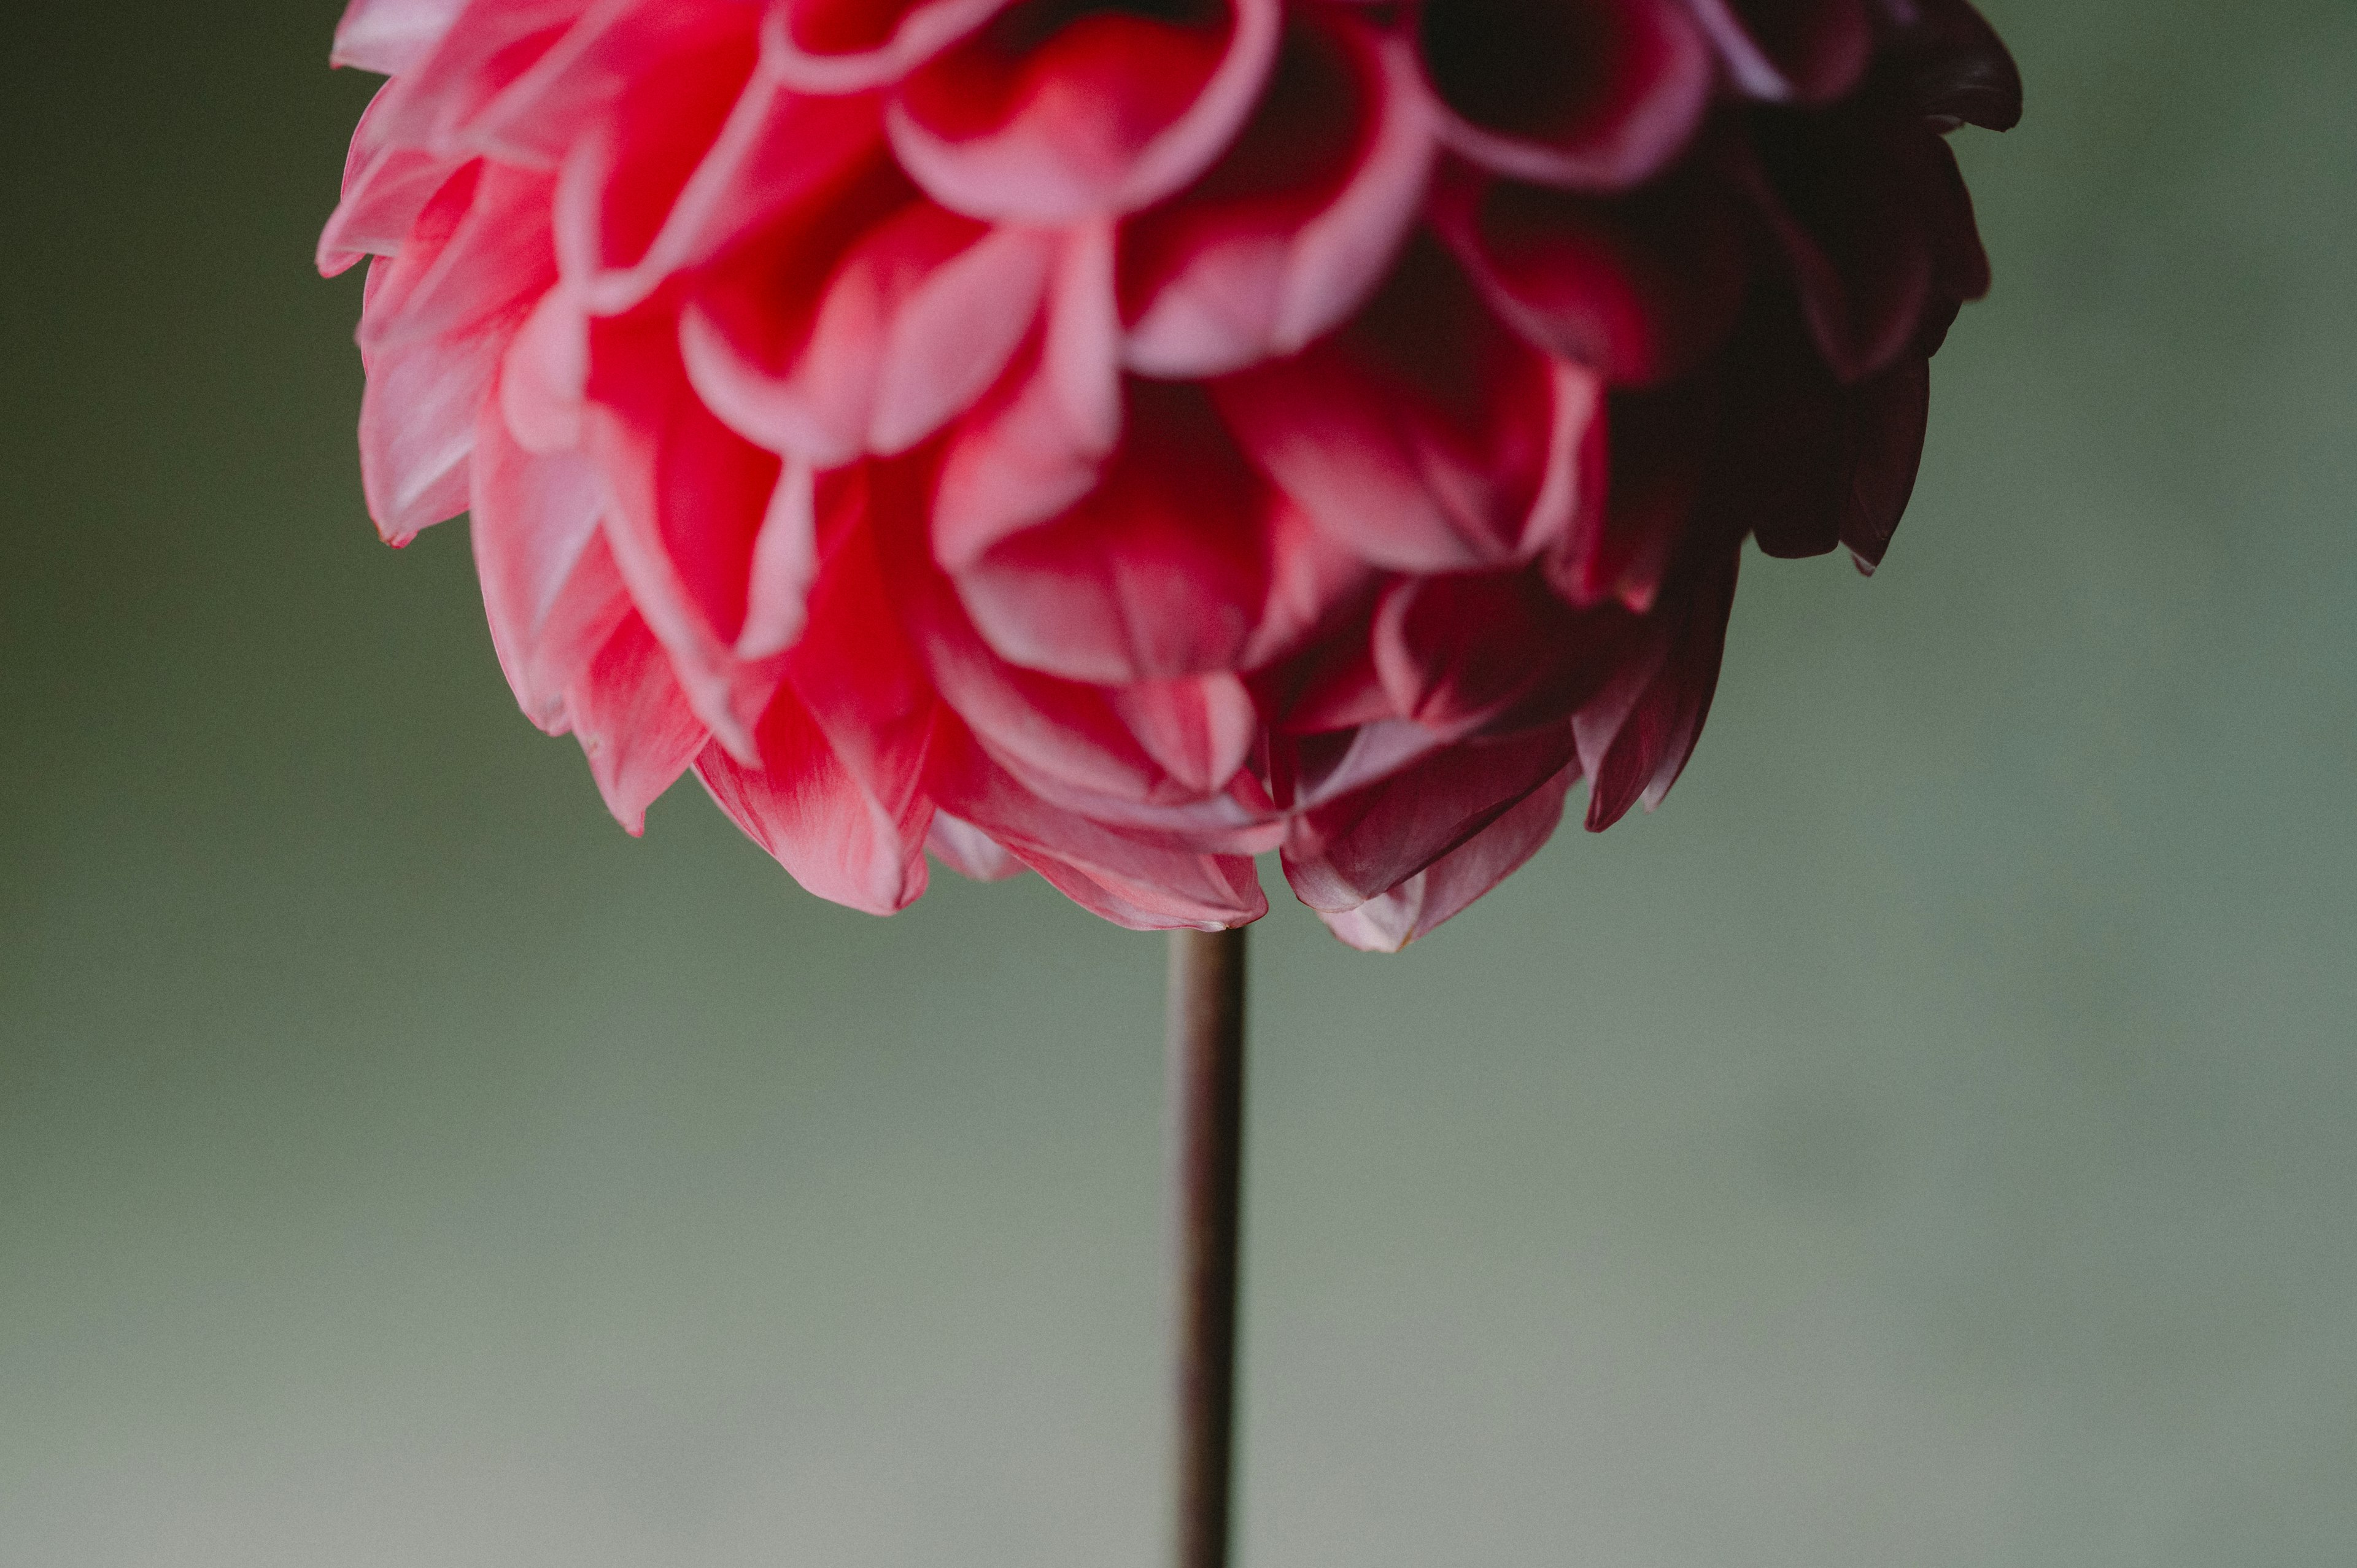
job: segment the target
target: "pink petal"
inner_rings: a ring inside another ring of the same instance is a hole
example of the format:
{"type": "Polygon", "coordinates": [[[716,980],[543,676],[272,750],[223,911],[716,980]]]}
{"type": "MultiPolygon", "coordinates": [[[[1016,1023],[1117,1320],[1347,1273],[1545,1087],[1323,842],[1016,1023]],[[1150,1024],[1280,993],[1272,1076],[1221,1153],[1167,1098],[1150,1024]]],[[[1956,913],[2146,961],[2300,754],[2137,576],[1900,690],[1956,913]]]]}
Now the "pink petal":
{"type": "Polygon", "coordinates": [[[555,279],[545,215],[552,183],[547,177],[477,160],[456,173],[425,206],[398,253],[383,264],[384,278],[368,293],[361,331],[361,340],[373,348],[468,330],[537,299],[555,279]]]}
{"type": "Polygon", "coordinates": [[[1589,429],[1602,390],[1592,371],[1537,353],[1502,328],[1437,243],[1418,241],[1374,300],[1350,326],[1301,353],[1213,383],[1213,394],[1245,452],[1330,537],[1373,565],[1414,572],[1459,571],[1527,559],[1561,536],[1594,480],[1601,435],[1589,429]]]}
{"type": "Polygon", "coordinates": [[[942,806],[975,825],[1085,908],[1131,929],[1218,928],[1249,923],[1267,911],[1249,857],[1196,852],[1116,831],[1049,804],[1025,789],[996,764],[955,725],[949,725],[937,745],[929,782],[942,806]]]}
{"type": "Polygon", "coordinates": [[[780,676],[774,654],[798,619],[796,575],[806,572],[814,549],[811,474],[748,444],[713,417],[688,386],[670,324],[659,317],[596,327],[586,423],[587,444],[608,486],[606,532],[632,596],[673,659],[691,702],[719,740],[742,758],[753,756],[752,729],[780,676]]]}
{"type": "Polygon", "coordinates": [[[889,134],[901,164],[943,206],[980,218],[1061,224],[1145,208],[1180,188],[1211,165],[1242,124],[1266,80],[1280,30],[1283,0],[1190,0],[1168,10],[1168,19],[1108,5],[1077,10],[1068,0],[1019,0],[933,59],[901,84],[887,115],[889,134]]]}
{"type": "Polygon", "coordinates": [[[469,470],[479,411],[492,390],[495,374],[514,323],[497,317],[471,330],[376,349],[362,347],[366,379],[359,431],[363,491],[371,515],[387,542],[404,544],[422,529],[457,514],[468,505],[469,470]]]}
{"type": "Polygon", "coordinates": [[[749,440],[826,466],[844,464],[870,449],[891,454],[913,446],[974,401],[1000,374],[1029,330],[1058,252],[1050,237],[1035,231],[993,229],[954,215],[916,194],[887,164],[855,200],[829,203],[816,221],[781,224],[761,243],[748,245],[701,283],[682,321],[683,349],[690,373],[706,403],[749,440]]]}
{"type": "Polygon", "coordinates": [[[1017,355],[997,386],[957,423],[950,435],[931,513],[934,553],[953,570],[971,564],[995,544],[1019,530],[1059,515],[1089,493],[1120,439],[1122,416],[1117,326],[1112,285],[1113,238],[1110,225],[1092,223],[1064,236],[1053,277],[1045,326],[1017,355]]]}
{"type": "Polygon", "coordinates": [[[743,33],[726,33],[633,78],[610,115],[579,139],[565,158],[554,209],[557,251],[566,280],[592,314],[618,314],[639,305],[673,274],[710,259],[728,244],[802,204],[820,199],[868,158],[877,143],[877,104],[869,98],[822,98],[793,94],[754,70],[756,50],[748,19],[743,33]]]}
{"type": "Polygon", "coordinates": [[[316,263],[323,275],[337,276],[368,254],[390,254],[399,251],[426,205],[466,159],[398,144],[384,134],[398,104],[391,83],[378,91],[360,120],[348,153],[339,206],[325,226],[317,250],[316,263]]]}
{"type": "Polygon", "coordinates": [[[487,403],[479,429],[472,477],[470,532],[494,647],[526,716],[550,733],[561,733],[571,723],[565,696],[626,615],[636,616],[598,525],[603,505],[595,469],[577,453],[539,457],[522,449],[509,435],[494,404],[487,403]]]}
{"type": "Polygon", "coordinates": [[[1423,8],[1419,36],[1425,70],[1448,115],[1444,134],[1455,150],[1486,168],[1517,178],[1586,189],[1620,189],[1638,184],[1673,160],[1696,127],[1709,99],[1713,73],[1708,47],[1681,0],[1444,0],[1423,8]]]}
{"type": "Polygon", "coordinates": [[[508,426],[517,442],[528,451],[546,454],[570,450],[580,445],[588,367],[588,321],[576,301],[558,287],[544,295],[511,340],[500,369],[499,399],[508,426]]]}
{"type": "Polygon", "coordinates": [[[979,829],[944,811],[937,811],[928,834],[926,848],[934,857],[967,879],[990,882],[1004,880],[1028,869],[1004,848],[979,829]]]}
{"type": "Polygon", "coordinates": [[[686,702],[667,657],[640,616],[633,612],[625,614],[567,690],[564,702],[608,811],[634,836],[643,833],[645,811],[706,747],[706,732],[686,702]]]}
{"type": "Polygon", "coordinates": [[[1378,783],[1304,812],[1294,820],[1282,858],[1288,881],[1302,902],[1330,914],[1352,909],[1388,891],[1463,844],[1551,779],[1577,776],[1571,728],[1562,724],[1510,739],[1450,746],[1378,783]]]}
{"type": "MultiPolygon", "coordinates": [[[[973,622],[1000,655],[1016,663],[1073,680],[1110,683],[1190,675],[1236,668],[1269,593],[1265,521],[1276,499],[1237,452],[1200,390],[1189,385],[1135,383],[1124,444],[1096,487],[1060,517],[1006,538],[967,562],[942,551],[973,622]]],[[[937,551],[946,532],[936,522],[937,551]]]]}
{"type": "Polygon", "coordinates": [[[1337,938],[1361,950],[1392,952],[1427,934],[1468,907],[1527,862],[1551,836],[1560,822],[1567,791],[1577,771],[1567,768],[1528,795],[1473,837],[1424,870],[1375,898],[1347,911],[1320,914],[1337,938]]]}
{"type": "Polygon", "coordinates": [[[1007,0],[778,0],[766,12],[763,32],[764,62],[780,81],[800,91],[819,93],[848,93],[889,84],[985,23],[1008,5],[1007,0]]]}
{"type": "Polygon", "coordinates": [[[1842,97],[1857,84],[1873,55],[1876,31],[1865,0],[1688,0],[1737,83],[1750,96],[1770,102],[1824,104],[1842,97]]]}
{"type": "Polygon", "coordinates": [[[1351,20],[1296,15],[1258,109],[1220,163],[1177,198],[1132,219],[1124,229],[1121,283],[1129,367],[1144,375],[1189,379],[1225,374],[1268,357],[1293,353],[1352,313],[1373,289],[1405,239],[1422,199],[1434,151],[1434,121],[1408,46],[1351,20]]]}
{"type": "Polygon", "coordinates": [[[330,64],[389,75],[408,70],[422,59],[450,28],[466,6],[466,0],[350,0],[336,30],[330,64]]]}
{"type": "Polygon", "coordinates": [[[931,810],[929,799],[913,791],[898,803],[877,796],[845,762],[794,693],[781,689],[762,718],[758,734],[761,767],[748,767],[715,742],[695,761],[699,777],[723,809],[808,891],[838,904],[877,915],[893,914],[922,896],[928,878],[923,849],[931,810]]]}

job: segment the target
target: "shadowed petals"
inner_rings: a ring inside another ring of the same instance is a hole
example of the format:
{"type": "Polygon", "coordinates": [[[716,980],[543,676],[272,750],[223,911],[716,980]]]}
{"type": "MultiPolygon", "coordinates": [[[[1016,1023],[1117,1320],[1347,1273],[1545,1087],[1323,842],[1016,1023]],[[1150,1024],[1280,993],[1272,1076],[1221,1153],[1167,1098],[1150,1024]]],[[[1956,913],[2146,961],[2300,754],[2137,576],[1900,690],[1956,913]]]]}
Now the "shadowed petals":
{"type": "Polygon", "coordinates": [[[1513,177],[1584,189],[1620,189],[1634,185],[1674,160],[1697,125],[1708,101],[1713,71],[1708,46],[1682,0],[1440,0],[1422,9],[1418,37],[1426,77],[1448,115],[1445,135],[1455,150],[1485,167],[1513,177]]]}

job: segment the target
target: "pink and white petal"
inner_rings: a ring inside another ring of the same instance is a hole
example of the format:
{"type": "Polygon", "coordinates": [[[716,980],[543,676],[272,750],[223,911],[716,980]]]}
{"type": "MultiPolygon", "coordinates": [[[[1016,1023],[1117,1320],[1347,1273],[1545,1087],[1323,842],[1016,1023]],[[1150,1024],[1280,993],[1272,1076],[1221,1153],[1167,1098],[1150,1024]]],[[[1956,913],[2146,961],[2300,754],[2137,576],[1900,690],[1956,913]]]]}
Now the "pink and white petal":
{"type": "Polygon", "coordinates": [[[894,454],[914,445],[976,400],[1000,375],[1031,328],[1059,252],[1054,238],[1039,231],[987,228],[910,193],[897,211],[870,223],[864,203],[849,218],[861,231],[855,243],[809,245],[812,224],[784,225],[780,247],[752,246],[704,283],[682,317],[682,344],[689,371],[705,403],[748,439],[825,467],[848,462],[868,449],[894,454]],[[813,259],[831,270],[807,277],[813,259]]]}
{"type": "Polygon", "coordinates": [[[1111,690],[1111,705],[1145,748],[1179,784],[1207,797],[1222,790],[1243,767],[1260,733],[1258,712],[1243,682],[1231,673],[1214,673],[1137,682],[1111,690]]]}
{"type": "Polygon", "coordinates": [[[790,473],[777,456],[746,442],[714,417],[694,394],[679,362],[675,329],[660,317],[593,326],[592,367],[585,420],[586,446],[608,488],[605,531],[633,598],[673,658],[690,701],[718,740],[742,758],[754,757],[753,729],[780,677],[776,658],[748,659],[736,651],[754,607],[756,552],[772,521],[790,532],[812,527],[805,473],[790,473]]]}
{"type": "Polygon", "coordinates": [[[1299,16],[1290,22],[1271,82],[1252,119],[1218,165],[1173,200],[1135,216],[1124,227],[1121,284],[1129,367],[1141,375],[1196,379],[1230,373],[1266,358],[1293,353],[1355,311],[1373,289],[1408,233],[1425,192],[1435,149],[1435,122],[1408,45],[1355,21],[1299,16]]]}
{"type": "Polygon", "coordinates": [[[1121,439],[1123,402],[1119,365],[1119,332],[1113,291],[1113,235],[1110,224],[1092,224],[1066,235],[1056,264],[1043,330],[1017,353],[999,383],[951,429],[931,510],[932,551],[942,564],[955,570],[970,564],[1009,534],[1062,513],[1090,492],[1121,439]]]}
{"type": "MultiPolygon", "coordinates": [[[[1269,596],[1265,518],[1277,499],[1237,451],[1200,389],[1182,383],[1137,382],[1131,385],[1127,437],[1095,487],[1062,515],[1005,538],[966,564],[946,563],[973,623],[996,650],[1009,661],[1075,681],[1111,684],[1231,671],[1239,665],[1269,596]]],[[[944,535],[936,512],[936,549],[944,535]]]]}
{"type": "Polygon", "coordinates": [[[1319,913],[1338,939],[1361,950],[1393,952],[1424,936],[1465,909],[1531,859],[1558,827],[1576,769],[1566,769],[1527,796],[1463,844],[1387,892],[1350,911],[1319,913]]]}
{"type": "Polygon", "coordinates": [[[1422,8],[1418,35],[1425,73],[1445,113],[1442,134],[1452,149],[1481,166],[1512,177],[1581,189],[1627,189],[1674,161],[1700,124],[1714,85],[1710,48],[1681,0],[1448,0],[1422,8]]]}
{"type": "Polygon", "coordinates": [[[1361,789],[1304,811],[1294,819],[1283,852],[1284,869],[1296,896],[1312,908],[1334,914],[1353,909],[1395,887],[1478,834],[1533,791],[1559,778],[1576,777],[1579,768],[1568,724],[1509,738],[1449,746],[1361,789]]]}
{"type": "Polygon", "coordinates": [[[1201,853],[1123,832],[1051,805],[1026,789],[996,763],[953,724],[937,744],[928,782],[942,806],[973,823],[1084,908],[1130,929],[1225,928],[1247,923],[1265,914],[1267,906],[1249,856],[1201,853]]]}
{"type": "Polygon", "coordinates": [[[479,160],[457,173],[425,207],[399,253],[390,258],[383,284],[369,291],[360,336],[372,347],[465,331],[542,296],[555,280],[554,261],[545,218],[553,182],[545,176],[479,160]]]}
{"type": "Polygon", "coordinates": [[[1594,373],[1533,350],[1502,327],[1436,242],[1415,241],[1374,301],[1346,328],[1298,354],[1212,383],[1212,393],[1236,438],[1259,467],[1337,542],[1374,566],[1413,572],[1462,571],[1528,559],[1560,537],[1583,502],[1583,467],[1594,460],[1589,429],[1602,390],[1594,373]]]}
{"type": "Polygon", "coordinates": [[[509,430],[520,446],[533,453],[550,454],[572,450],[581,445],[583,411],[588,371],[588,319],[562,288],[553,288],[540,299],[516,333],[503,355],[499,380],[499,403],[509,430]]]}
{"type": "Polygon", "coordinates": [[[992,19],[1010,0],[772,0],[763,18],[762,39],[764,67],[791,88],[803,92],[846,94],[890,85],[936,54],[992,19]]]}
{"type": "Polygon", "coordinates": [[[611,113],[576,141],[562,166],[554,206],[556,248],[564,276],[591,314],[616,315],[640,305],[669,278],[712,257],[742,236],[826,195],[866,165],[877,144],[877,105],[869,98],[821,98],[791,93],[757,72],[751,38],[725,35],[634,80],[611,113]]]}
{"type": "Polygon", "coordinates": [[[561,733],[571,723],[565,694],[627,614],[633,614],[625,587],[598,527],[603,502],[597,473],[578,453],[537,456],[513,444],[493,403],[486,402],[473,461],[470,535],[495,650],[526,715],[549,733],[561,733]]]}
{"type": "Polygon", "coordinates": [[[795,693],[781,688],[761,720],[758,739],[760,766],[748,766],[716,743],[707,746],[695,762],[698,776],[726,812],[808,891],[828,900],[872,914],[892,914],[920,897],[929,877],[923,850],[932,808],[929,798],[918,791],[897,802],[878,799],[846,765],[795,693]]]}
{"type": "Polygon", "coordinates": [[[1064,224],[1137,210],[1175,192],[1211,165],[1241,127],[1266,81],[1281,28],[1283,0],[1188,0],[1167,19],[1108,5],[1075,9],[1068,0],[1017,0],[983,27],[948,47],[900,83],[886,113],[888,133],[902,166],[943,206],[985,220],[1064,224]]]}
{"type": "Polygon", "coordinates": [[[1022,874],[1028,868],[980,829],[947,812],[937,811],[928,833],[926,849],[938,860],[961,875],[974,881],[996,882],[1022,874]]]}
{"type": "Polygon", "coordinates": [[[377,349],[362,349],[367,377],[359,424],[363,491],[371,515],[387,542],[404,544],[424,528],[464,511],[469,499],[469,459],[474,447],[478,414],[492,390],[499,364],[516,323],[502,317],[467,331],[377,349]]]}
{"type": "Polygon", "coordinates": [[[410,69],[420,62],[456,22],[468,0],[350,0],[336,29],[330,64],[389,76],[410,69]]]}
{"type": "Polygon", "coordinates": [[[339,205],[323,230],[315,258],[322,275],[337,276],[368,254],[393,254],[400,250],[427,203],[466,160],[439,151],[421,149],[392,141],[383,134],[398,103],[393,100],[393,83],[381,88],[361,117],[349,150],[339,205]]]}
{"type": "MultiPolygon", "coordinates": [[[[508,90],[532,75],[534,67],[559,47],[569,32],[599,11],[613,12],[631,0],[470,0],[461,22],[451,27],[389,83],[380,134],[389,143],[460,156],[490,151],[468,135],[469,127],[508,90]]],[[[576,131],[581,122],[576,115],[563,129],[576,131]]]]}
{"type": "Polygon", "coordinates": [[[1876,43],[1876,28],[1866,0],[1688,0],[1738,86],[1749,96],[1765,101],[1814,105],[1835,102],[1856,87],[1871,61],[1876,43]]]}
{"type": "Polygon", "coordinates": [[[633,837],[642,833],[647,808],[673,784],[707,746],[707,733],[685,700],[667,656],[640,617],[633,611],[622,616],[565,692],[565,703],[607,808],[633,837]]]}

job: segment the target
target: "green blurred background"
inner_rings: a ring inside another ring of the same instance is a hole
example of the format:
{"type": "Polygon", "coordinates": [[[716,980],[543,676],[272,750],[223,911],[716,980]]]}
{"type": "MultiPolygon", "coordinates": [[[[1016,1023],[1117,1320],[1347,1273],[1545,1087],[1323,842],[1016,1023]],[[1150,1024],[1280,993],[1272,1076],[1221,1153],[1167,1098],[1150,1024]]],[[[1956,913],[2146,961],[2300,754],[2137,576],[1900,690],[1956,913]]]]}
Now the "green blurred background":
{"type": "MultiPolygon", "coordinates": [[[[2357,1559],[2357,650],[2351,516],[2357,440],[2357,12],[2343,0],[1989,0],[2032,84],[2024,129],[1962,138],[2000,280],[1942,356],[1924,481],[1886,572],[1754,560],[1711,733],[1669,807],[1597,840],[1571,832],[1475,912],[1397,960],[1351,954],[1289,902],[1257,933],[1241,1557],[1246,1566],[2337,1568],[2357,1559]]],[[[517,715],[489,649],[460,524],[388,553],[362,517],[352,446],[358,274],[322,284],[307,263],[368,80],[324,69],[335,0],[178,5],[17,0],[0,26],[0,1561],[16,1568],[657,1568],[1149,1564],[1160,1550],[1160,942],[1099,925],[1035,883],[938,890],[889,923],[807,898],[685,785],[634,843],[606,820],[577,754],[517,715]]]]}

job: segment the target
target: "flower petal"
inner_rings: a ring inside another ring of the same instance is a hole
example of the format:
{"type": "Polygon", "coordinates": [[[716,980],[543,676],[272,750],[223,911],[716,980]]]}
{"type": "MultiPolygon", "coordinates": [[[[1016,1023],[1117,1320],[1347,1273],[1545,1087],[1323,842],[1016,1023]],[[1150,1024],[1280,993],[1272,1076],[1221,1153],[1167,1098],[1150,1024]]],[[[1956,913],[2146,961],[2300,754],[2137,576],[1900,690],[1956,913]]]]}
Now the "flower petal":
{"type": "Polygon", "coordinates": [[[1294,820],[1282,854],[1286,875],[1297,897],[1314,908],[1332,913],[1351,910],[1390,890],[1460,846],[1552,779],[1576,777],[1578,769],[1569,725],[1559,724],[1524,736],[1450,746],[1373,785],[1304,812],[1294,820]]]}
{"type": "Polygon", "coordinates": [[[1526,863],[1552,835],[1560,822],[1568,788],[1577,775],[1575,768],[1567,768],[1530,793],[1464,843],[1383,894],[1350,910],[1319,915],[1337,938],[1361,950],[1392,952],[1427,934],[1467,908],[1526,863]]]}
{"type": "Polygon", "coordinates": [[[1602,388],[1593,372],[1534,351],[1500,324],[1437,243],[1419,240],[1411,248],[1380,294],[1350,325],[1301,353],[1213,383],[1213,396],[1246,453],[1332,539],[1373,565],[1413,572],[1458,571],[1528,559],[1562,534],[1594,483],[1602,430],[1590,428],[1602,388]]]}
{"type": "Polygon", "coordinates": [[[1123,231],[1121,286],[1128,366],[1140,374],[1172,378],[1222,375],[1299,349],[1353,312],[1374,288],[1408,232],[1424,192],[1434,152],[1434,121],[1406,43],[1355,22],[1300,14],[1293,19],[1261,105],[1221,162],[1175,199],[1132,218],[1123,231]]]}
{"type": "Polygon", "coordinates": [[[707,733],[685,700],[667,656],[640,615],[632,610],[622,617],[565,692],[565,707],[608,811],[633,837],[643,833],[646,809],[670,787],[707,746],[707,733]]]}
{"type": "Polygon", "coordinates": [[[888,113],[888,129],[901,164],[943,206],[980,218],[1060,224],[1138,209],[1171,194],[1210,166],[1241,126],[1267,78],[1280,30],[1283,0],[1178,0],[1151,15],[1110,5],[1074,5],[1071,0],[1017,0],[980,29],[948,48],[900,84],[888,113]]]}
{"type": "Polygon", "coordinates": [[[1636,185],[1673,160],[1696,127],[1708,102],[1713,75],[1709,48],[1685,5],[1675,0],[1443,0],[1422,8],[1419,38],[1426,74],[1448,115],[1444,134],[1454,149],[1486,168],[1514,177],[1584,189],[1619,189],[1636,185]]]}
{"type": "Polygon", "coordinates": [[[1875,27],[1865,0],[1688,0],[1738,85],[1749,96],[1771,102],[1823,104],[1842,97],[1858,84],[1875,51],[1875,27]]]}

